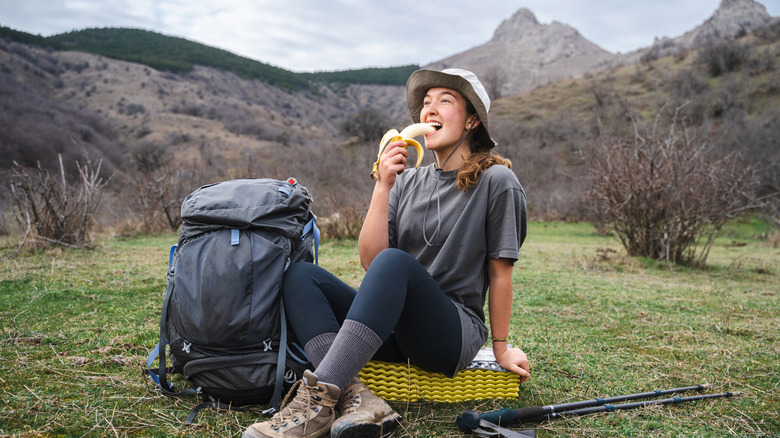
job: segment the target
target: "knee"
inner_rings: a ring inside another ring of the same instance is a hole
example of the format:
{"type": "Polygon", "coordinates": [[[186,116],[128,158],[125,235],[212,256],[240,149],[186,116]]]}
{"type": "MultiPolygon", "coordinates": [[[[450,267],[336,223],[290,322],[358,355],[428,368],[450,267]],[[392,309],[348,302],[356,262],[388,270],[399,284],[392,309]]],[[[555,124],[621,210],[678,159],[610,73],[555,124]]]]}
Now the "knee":
{"type": "Polygon", "coordinates": [[[411,261],[416,261],[411,255],[402,250],[395,248],[389,248],[380,252],[373,261],[371,266],[399,266],[407,263],[411,261]]]}

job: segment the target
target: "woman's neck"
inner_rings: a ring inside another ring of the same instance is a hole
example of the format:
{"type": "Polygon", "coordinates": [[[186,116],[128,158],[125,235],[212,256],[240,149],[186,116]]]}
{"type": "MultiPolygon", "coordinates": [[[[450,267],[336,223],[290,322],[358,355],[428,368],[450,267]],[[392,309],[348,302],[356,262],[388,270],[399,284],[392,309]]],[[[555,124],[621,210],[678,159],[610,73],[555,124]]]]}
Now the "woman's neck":
{"type": "Polygon", "coordinates": [[[446,171],[458,170],[464,162],[468,159],[471,154],[469,145],[465,141],[458,145],[441,150],[435,150],[434,153],[436,160],[436,164],[437,168],[446,171]]]}

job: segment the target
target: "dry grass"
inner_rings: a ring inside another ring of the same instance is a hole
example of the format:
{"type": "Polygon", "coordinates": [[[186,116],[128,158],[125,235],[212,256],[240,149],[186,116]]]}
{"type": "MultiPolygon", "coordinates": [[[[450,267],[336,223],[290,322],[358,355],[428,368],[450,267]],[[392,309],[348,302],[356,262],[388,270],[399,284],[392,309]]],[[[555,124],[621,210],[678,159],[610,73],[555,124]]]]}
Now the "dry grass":
{"type": "MultiPolygon", "coordinates": [[[[689,269],[626,256],[615,239],[595,234],[590,226],[578,224],[532,223],[515,272],[516,294],[510,339],[529,353],[533,376],[522,386],[517,399],[446,403],[391,403],[405,417],[402,427],[391,436],[462,437],[453,420],[466,409],[485,411],[501,408],[541,405],[705,383],[713,384],[713,391],[744,391],[741,397],[558,420],[519,427],[537,429],[540,436],[582,437],[773,436],[780,432],[778,374],[780,319],[780,266],[777,248],[768,241],[764,224],[737,223],[716,243],[706,269],[689,269]]],[[[155,237],[105,238],[95,251],[53,249],[10,258],[4,249],[0,282],[0,436],[235,436],[259,417],[254,413],[205,410],[194,425],[182,424],[195,399],[173,401],[157,394],[141,372],[148,351],[155,343],[169,245],[176,241],[174,234],[155,237]]],[[[357,287],[362,277],[353,240],[323,242],[320,263],[357,287]]]]}

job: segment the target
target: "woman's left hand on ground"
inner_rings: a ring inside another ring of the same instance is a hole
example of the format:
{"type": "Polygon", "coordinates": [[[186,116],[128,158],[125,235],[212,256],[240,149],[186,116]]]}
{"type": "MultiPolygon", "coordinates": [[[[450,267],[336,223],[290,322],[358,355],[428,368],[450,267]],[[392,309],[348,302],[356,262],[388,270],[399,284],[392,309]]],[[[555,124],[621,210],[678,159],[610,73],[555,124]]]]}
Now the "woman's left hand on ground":
{"type": "Polygon", "coordinates": [[[520,375],[520,383],[523,383],[530,375],[530,366],[525,353],[520,348],[508,348],[502,352],[497,352],[494,350],[498,364],[509,371],[515,372],[520,375]]]}

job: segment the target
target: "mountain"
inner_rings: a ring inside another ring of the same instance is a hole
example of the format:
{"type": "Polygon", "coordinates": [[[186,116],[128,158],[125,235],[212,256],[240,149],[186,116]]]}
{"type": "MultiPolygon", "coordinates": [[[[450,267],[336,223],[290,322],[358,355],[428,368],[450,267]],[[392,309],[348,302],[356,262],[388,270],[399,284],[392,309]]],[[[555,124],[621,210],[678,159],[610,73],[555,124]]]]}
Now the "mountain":
{"type": "Polygon", "coordinates": [[[614,54],[603,49],[583,37],[572,27],[555,21],[548,25],[540,24],[532,12],[524,8],[519,10],[497,28],[491,40],[481,45],[424,66],[428,68],[438,69],[456,66],[474,71],[480,78],[484,78],[490,95],[494,98],[526,92],[541,86],[569,78],[582,76],[622,65],[637,63],[650,53],[655,58],[702,46],[713,41],[734,37],[766,26],[779,18],[770,16],[764,6],[753,0],[722,0],[717,10],[701,25],[679,37],[657,40],[650,46],[625,54],[614,54]]]}
{"type": "MultiPolygon", "coordinates": [[[[206,156],[238,161],[241,156],[284,144],[337,140],[342,136],[340,126],[368,106],[380,108],[387,127],[399,127],[409,118],[401,86],[340,83],[338,71],[327,85],[308,75],[295,76],[305,87],[295,90],[288,86],[296,82],[273,85],[268,77],[246,78],[215,62],[212,67],[192,64],[189,70],[173,72],[151,68],[142,63],[108,58],[103,55],[71,50],[57,50],[47,44],[27,44],[0,37],[0,125],[5,127],[0,139],[0,172],[9,168],[13,159],[31,167],[39,160],[47,168],[56,163],[58,154],[69,150],[68,161],[75,161],[80,155],[72,139],[109,160],[111,167],[122,169],[132,150],[149,143],[177,151],[189,158],[206,156]]],[[[127,52],[118,51],[114,58],[127,57],[127,52]]],[[[57,44],[71,44],[72,35],[57,44]]],[[[192,47],[191,52],[202,53],[204,48],[192,47]]],[[[123,30],[111,30],[109,34],[121,34],[123,30]]],[[[397,76],[397,68],[387,70],[397,76]]],[[[154,41],[166,43],[165,38],[154,41]]]]}
{"type": "Polygon", "coordinates": [[[496,30],[491,40],[486,43],[463,52],[424,66],[424,68],[441,69],[455,66],[473,71],[481,78],[485,78],[492,97],[497,97],[529,91],[537,87],[576,75],[600,70],[610,65],[617,57],[584,38],[573,27],[557,22],[547,25],[540,24],[530,10],[524,8],[517,11],[511,18],[504,20],[496,30]]]}
{"type": "Polygon", "coordinates": [[[719,9],[701,25],[676,39],[681,45],[688,48],[701,46],[715,40],[747,33],[768,25],[773,19],[767,11],[765,6],[753,0],[722,0],[719,9]]]}

